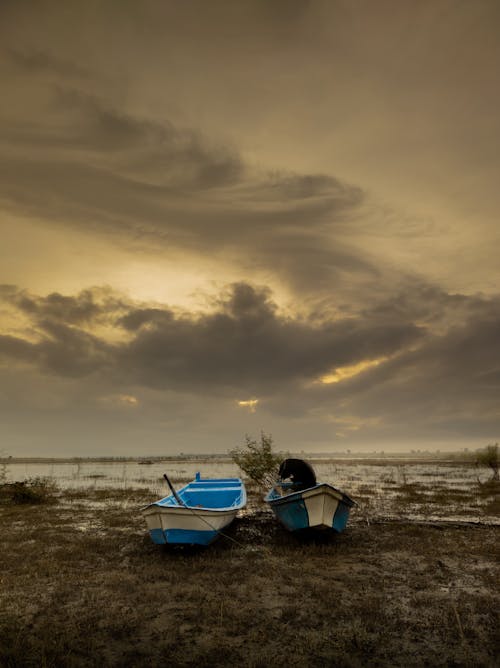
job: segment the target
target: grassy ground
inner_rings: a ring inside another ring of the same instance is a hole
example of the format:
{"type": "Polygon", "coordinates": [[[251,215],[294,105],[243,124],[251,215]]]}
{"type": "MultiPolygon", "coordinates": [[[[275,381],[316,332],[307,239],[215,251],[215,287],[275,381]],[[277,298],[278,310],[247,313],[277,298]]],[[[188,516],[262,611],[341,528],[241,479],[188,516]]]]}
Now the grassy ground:
{"type": "Polygon", "coordinates": [[[495,666],[498,628],[498,526],[368,521],[361,513],[355,514],[345,533],[325,542],[305,542],[285,532],[264,509],[236,521],[228,532],[237,543],[222,537],[207,549],[176,549],[152,545],[137,508],[151,499],[144,491],[67,492],[57,503],[36,506],[0,504],[1,551],[0,556],[0,666],[217,666],[239,664],[246,666],[495,666]]]}

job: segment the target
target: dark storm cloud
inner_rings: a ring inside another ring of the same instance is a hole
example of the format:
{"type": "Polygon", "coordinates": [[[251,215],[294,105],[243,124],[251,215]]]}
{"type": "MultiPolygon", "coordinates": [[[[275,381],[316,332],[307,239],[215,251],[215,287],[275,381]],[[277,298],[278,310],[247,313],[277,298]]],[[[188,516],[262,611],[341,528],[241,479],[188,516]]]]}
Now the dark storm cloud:
{"type": "Polygon", "coordinates": [[[124,302],[117,299],[106,301],[107,320],[129,332],[131,336],[128,342],[111,344],[82,327],[101,317],[102,305],[94,303],[92,293],[87,291],[74,298],[52,295],[46,298],[37,298],[21,293],[8,300],[32,318],[34,331],[38,332],[40,340],[29,345],[9,337],[4,343],[4,355],[12,354],[27,361],[35,359],[42,369],[64,376],[82,376],[92,373],[112,372],[118,378],[149,387],[165,388],[182,387],[190,389],[211,388],[215,391],[238,391],[257,392],[275,390],[284,383],[309,381],[333,367],[354,363],[364,358],[392,354],[421,337],[421,331],[412,324],[403,322],[382,324],[353,319],[317,326],[280,316],[268,290],[255,288],[245,283],[234,284],[218,301],[218,307],[214,312],[200,315],[176,314],[169,309],[128,306],[128,312],[123,314],[124,302]]]}
{"type": "Polygon", "coordinates": [[[54,75],[58,77],[73,79],[87,78],[92,75],[87,69],[67,60],[59,58],[48,51],[40,50],[28,50],[24,51],[13,48],[5,48],[3,53],[7,61],[11,63],[17,68],[28,74],[45,74],[54,75]]]}
{"type": "Polygon", "coordinates": [[[363,193],[361,189],[351,185],[346,184],[331,176],[320,174],[303,175],[276,171],[269,174],[267,180],[260,183],[257,187],[263,201],[272,200],[279,201],[299,199],[306,199],[316,197],[326,197],[329,205],[333,208],[337,199],[340,208],[345,209],[347,203],[354,207],[362,203],[363,199],[363,193]]]}
{"type": "MultiPolygon", "coordinates": [[[[304,411],[314,410],[316,415],[330,416],[338,420],[341,431],[342,418],[348,416],[362,416],[360,423],[374,421],[378,424],[371,436],[390,441],[399,438],[401,443],[420,438],[429,439],[498,438],[500,415],[498,400],[500,393],[500,299],[475,296],[447,295],[438,289],[420,286],[416,293],[426,294],[427,303],[417,302],[412,306],[407,299],[395,297],[392,304],[396,308],[388,309],[387,302],[380,310],[374,309],[371,316],[376,319],[383,312],[383,319],[406,319],[411,311],[416,321],[422,322],[422,316],[427,318],[428,333],[415,346],[411,345],[380,365],[339,383],[316,389],[308,395],[296,399],[304,411]],[[400,307],[404,301],[404,312],[400,307]]],[[[293,409],[294,400],[279,409],[285,412],[293,409]]]]}
{"type": "MultiPolygon", "coordinates": [[[[406,392],[425,393],[434,400],[439,392],[444,402],[459,395],[464,399],[481,396],[486,399],[484,379],[494,383],[496,369],[500,369],[500,347],[494,343],[500,339],[500,297],[489,297],[448,294],[436,287],[422,284],[415,286],[413,293],[409,290],[391,300],[386,300],[370,312],[363,311],[361,317],[373,320],[411,321],[422,324],[429,333],[425,340],[425,345],[414,347],[370,372],[371,380],[375,386],[394,377],[405,379],[399,388],[406,392]],[[430,392],[431,386],[436,391],[430,392]]],[[[364,387],[369,387],[368,376],[364,380],[364,387]]],[[[353,379],[353,385],[360,380],[353,379]]]]}
{"type": "Polygon", "coordinates": [[[293,420],[301,430],[308,423],[315,433],[339,432],[339,439],[368,433],[372,442],[407,442],[412,439],[495,438],[499,425],[500,363],[500,299],[448,294],[433,286],[421,284],[406,292],[344,318],[322,320],[286,316],[280,312],[269,289],[240,282],[227,287],[214,301],[211,313],[184,313],[159,304],[143,304],[106,291],[90,290],[72,297],[57,294],[40,297],[7,286],[1,292],[5,303],[20,310],[31,322],[29,342],[20,334],[0,337],[0,356],[4,364],[63,380],[78,379],[80,401],[95,401],[96,388],[103,388],[112,401],[123,394],[157,392],[159,397],[180,393],[203,406],[208,399],[232,400],[254,396],[260,399],[258,412],[269,420],[293,420]],[[317,380],[335,369],[375,360],[380,363],[336,383],[324,384],[317,380]],[[98,334],[95,326],[106,323],[107,333],[98,334]]]}
{"type": "Polygon", "coordinates": [[[76,296],[68,296],[57,293],[52,293],[44,297],[34,295],[25,290],[18,290],[13,286],[0,286],[0,300],[27,316],[31,324],[27,330],[32,340],[28,341],[15,336],[2,336],[0,342],[0,353],[6,361],[10,358],[34,364],[42,370],[64,377],[83,377],[98,371],[102,374],[112,363],[111,357],[113,346],[89,331],[91,327],[113,323],[121,312],[128,308],[119,297],[106,288],[83,290],[76,296]]]}
{"type": "Polygon", "coordinates": [[[325,173],[302,174],[289,171],[263,172],[250,168],[235,150],[207,140],[197,131],[177,127],[166,118],[160,122],[130,114],[81,89],[57,85],[43,106],[38,100],[38,119],[5,117],[0,134],[0,142],[5,148],[0,164],[0,196],[10,211],[75,228],[88,229],[115,237],[120,243],[132,245],[140,238],[143,242],[194,253],[216,252],[223,246],[231,251],[234,261],[266,270],[276,270],[296,286],[306,287],[316,280],[327,282],[339,276],[341,271],[375,273],[374,265],[340,237],[349,232],[365,199],[362,189],[325,173]]]}
{"type": "Polygon", "coordinates": [[[0,286],[0,299],[15,306],[22,312],[30,316],[35,323],[46,322],[58,322],[67,325],[87,325],[105,321],[111,314],[115,314],[128,306],[108,288],[96,289],[89,289],[81,291],[78,296],[68,296],[55,292],[43,297],[36,296],[25,290],[19,290],[12,286],[0,286]]]}
{"type": "Polygon", "coordinates": [[[73,117],[69,148],[80,148],[102,154],[109,154],[109,158],[115,158],[114,168],[128,170],[135,178],[147,181],[156,173],[163,184],[181,188],[200,189],[233,184],[242,178],[244,168],[241,160],[236,153],[218,146],[208,146],[200,134],[191,130],[175,128],[166,118],[160,123],[145,119],[137,118],[114,109],[95,97],[84,94],[76,90],[58,89],[54,103],[55,109],[73,117]]]}
{"type": "Polygon", "coordinates": [[[361,314],[371,319],[388,320],[399,319],[403,320],[416,321],[437,331],[447,331],[454,327],[461,327],[465,323],[476,319],[480,320],[488,314],[491,308],[495,309],[499,301],[494,297],[487,299],[478,295],[474,296],[447,292],[438,286],[414,277],[405,276],[399,289],[388,295],[382,295],[380,299],[369,307],[362,310],[361,314]]]}
{"type": "Polygon", "coordinates": [[[137,308],[131,310],[117,321],[119,325],[132,332],[136,332],[144,325],[167,325],[173,321],[174,317],[173,312],[165,308],[137,308]]]}
{"type": "Polygon", "coordinates": [[[112,313],[118,313],[121,307],[120,299],[111,298],[107,290],[100,291],[84,290],[76,297],[64,296],[55,292],[44,298],[32,295],[26,291],[18,291],[12,286],[0,286],[0,300],[16,308],[30,319],[31,326],[25,329],[35,341],[9,335],[0,337],[0,354],[6,362],[10,359],[33,364],[42,370],[64,377],[82,377],[97,371],[103,373],[112,361],[111,357],[112,345],[81,327],[105,322],[112,313]]]}
{"type": "Polygon", "coordinates": [[[109,365],[110,359],[109,355],[110,347],[101,340],[85,332],[49,321],[39,323],[39,328],[44,331],[42,340],[36,343],[30,343],[20,338],[11,336],[0,336],[0,355],[6,363],[13,360],[28,363],[34,363],[40,370],[64,377],[81,377],[86,376],[98,370],[102,374],[109,365]]]}
{"type": "Polygon", "coordinates": [[[8,335],[0,335],[0,357],[7,361],[12,360],[35,362],[37,358],[35,347],[27,341],[20,338],[8,335]]]}
{"type": "MultiPolygon", "coordinates": [[[[312,223],[320,215],[353,208],[362,202],[363,194],[361,189],[324,174],[297,174],[278,171],[263,175],[249,175],[241,158],[234,150],[207,143],[200,134],[192,130],[175,128],[166,118],[160,123],[126,114],[104,104],[101,100],[74,90],[57,89],[51,111],[54,121],[60,121],[56,130],[50,123],[51,117],[24,125],[15,120],[5,123],[0,137],[9,150],[15,179],[21,185],[34,187],[38,171],[31,177],[28,170],[24,185],[22,167],[26,165],[26,150],[33,146],[43,150],[29,157],[35,162],[32,168],[46,173],[43,188],[64,202],[64,183],[60,184],[59,165],[67,172],[67,181],[80,180],[84,172],[97,172],[113,194],[122,194],[116,180],[119,175],[125,179],[121,187],[158,186],[156,194],[160,206],[169,211],[169,197],[182,197],[187,190],[201,193],[210,188],[220,188],[220,199],[200,200],[199,205],[216,204],[223,217],[225,205],[230,206],[237,224],[239,216],[258,216],[258,205],[281,204],[285,207],[281,211],[262,210],[261,215],[276,216],[293,214],[295,200],[312,200],[303,204],[312,215],[312,223]],[[227,192],[224,187],[238,186],[227,192]],[[49,183],[52,175],[54,182],[49,190],[49,183]],[[51,159],[47,160],[47,151],[51,151],[51,159]]],[[[103,204],[109,215],[122,213],[111,206],[103,204]]],[[[7,170],[11,161],[7,158],[3,163],[7,170]]],[[[75,201],[84,209],[87,202],[75,201]]],[[[142,194],[146,197],[152,194],[145,189],[142,194]]],[[[55,211],[46,211],[46,215],[53,215],[55,211]]]]}
{"type": "MultiPolygon", "coordinates": [[[[5,122],[0,137],[10,152],[15,163],[16,155],[26,163],[26,149],[32,147],[40,149],[40,153],[29,157],[39,159],[39,168],[47,170],[45,190],[50,176],[58,180],[57,165],[62,163],[67,170],[76,169],[73,178],[81,178],[81,169],[86,168],[89,172],[107,167],[110,180],[109,186],[113,192],[117,190],[112,174],[124,174],[129,176],[131,182],[157,183],[165,187],[165,195],[169,195],[169,188],[186,189],[203,189],[235,183],[243,175],[243,165],[239,157],[228,149],[207,146],[199,134],[191,130],[176,129],[166,118],[161,124],[147,119],[137,118],[114,109],[95,97],[75,90],[57,87],[51,103],[38,122],[23,123],[15,119],[5,122]],[[47,161],[47,150],[52,158],[47,161]]],[[[64,202],[63,189],[55,183],[51,189],[64,202]]],[[[21,174],[15,176],[22,182],[21,174]]],[[[100,177],[106,179],[105,171],[100,177]]]]}

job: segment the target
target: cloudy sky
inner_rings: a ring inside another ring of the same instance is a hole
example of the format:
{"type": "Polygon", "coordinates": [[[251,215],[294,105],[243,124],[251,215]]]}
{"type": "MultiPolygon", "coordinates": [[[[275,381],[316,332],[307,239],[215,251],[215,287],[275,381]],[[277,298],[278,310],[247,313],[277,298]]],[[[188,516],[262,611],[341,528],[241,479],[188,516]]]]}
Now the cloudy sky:
{"type": "Polygon", "coordinates": [[[0,448],[13,455],[173,454],[179,452],[223,452],[262,430],[272,433],[278,448],[311,451],[434,449],[478,447],[500,439],[500,170],[499,3],[495,0],[369,0],[57,1],[1,0],[0,11],[0,448]]]}

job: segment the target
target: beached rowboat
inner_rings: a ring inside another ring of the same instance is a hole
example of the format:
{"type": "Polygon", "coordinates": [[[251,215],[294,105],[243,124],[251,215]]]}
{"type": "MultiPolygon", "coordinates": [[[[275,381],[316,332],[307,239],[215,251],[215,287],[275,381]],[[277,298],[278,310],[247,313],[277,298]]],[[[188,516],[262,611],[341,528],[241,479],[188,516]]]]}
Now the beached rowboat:
{"type": "Polygon", "coordinates": [[[246,492],[244,484],[240,478],[209,479],[202,478],[198,472],[195,479],[177,492],[149,505],[142,510],[150,535],[154,543],[190,544],[207,545],[213,541],[223,529],[231,523],[239,510],[246,505],[246,492]]]}
{"type": "Polygon", "coordinates": [[[321,483],[309,488],[298,491],[293,491],[293,484],[282,483],[274,486],[265,497],[265,501],[269,504],[275,515],[289,531],[296,531],[306,529],[315,529],[332,530],[338,532],[342,532],[347,523],[350,510],[355,503],[349,496],[327,483],[321,483]]]}

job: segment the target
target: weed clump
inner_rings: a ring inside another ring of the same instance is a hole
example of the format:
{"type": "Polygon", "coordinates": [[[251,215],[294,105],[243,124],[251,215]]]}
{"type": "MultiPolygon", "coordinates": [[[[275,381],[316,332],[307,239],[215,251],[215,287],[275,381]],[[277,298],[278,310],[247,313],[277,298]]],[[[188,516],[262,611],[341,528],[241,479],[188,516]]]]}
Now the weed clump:
{"type": "Polygon", "coordinates": [[[21,481],[17,481],[10,483],[5,483],[0,486],[0,500],[5,503],[20,504],[35,504],[50,503],[55,501],[55,495],[57,488],[55,483],[45,478],[36,477],[21,481]]]}
{"type": "Polygon", "coordinates": [[[272,450],[273,441],[272,436],[261,431],[260,442],[247,435],[245,437],[245,444],[238,448],[233,449],[229,453],[232,459],[249,478],[258,485],[262,485],[275,478],[281,461],[286,457],[286,454],[281,452],[275,453],[272,450]]]}

